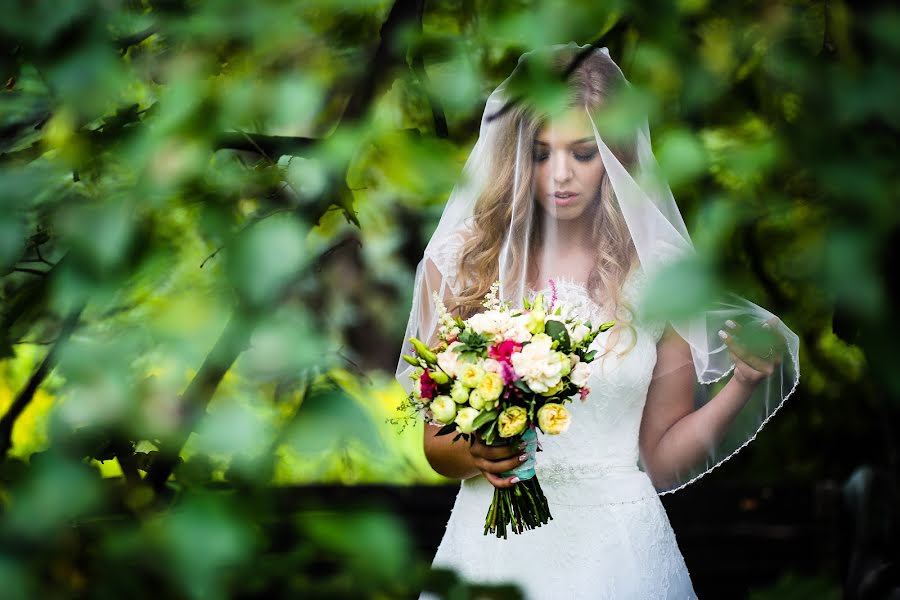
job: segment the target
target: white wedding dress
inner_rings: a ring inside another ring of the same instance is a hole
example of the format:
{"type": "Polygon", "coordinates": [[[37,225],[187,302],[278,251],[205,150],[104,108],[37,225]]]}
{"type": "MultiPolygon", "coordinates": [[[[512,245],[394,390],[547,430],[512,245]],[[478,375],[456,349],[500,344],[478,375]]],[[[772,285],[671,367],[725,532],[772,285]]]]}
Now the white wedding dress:
{"type": "MultiPolygon", "coordinates": [[[[589,385],[591,392],[584,403],[577,399],[568,405],[573,416],[569,431],[557,436],[538,435],[543,450],[537,453],[536,473],[549,502],[552,519],[547,525],[502,539],[483,534],[484,520],[495,488],[481,475],[462,481],[445,533],[433,561],[433,567],[454,569],[467,582],[519,584],[527,599],[696,599],[687,568],[661,501],[648,476],[638,468],[638,434],[642,413],[656,360],[656,345],[663,331],[663,323],[635,322],[636,344],[625,356],[594,360],[589,385]]],[[[582,286],[570,281],[558,281],[558,301],[571,306],[577,315],[596,324],[613,319],[591,300],[582,286]]],[[[636,291],[646,278],[640,269],[628,277],[622,290],[626,298],[636,302],[636,291]]],[[[625,348],[630,340],[623,334],[616,348],[625,348]]],[[[602,334],[593,344],[602,343],[609,332],[602,334]]],[[[424,592],[419,598],[427,599],[436,597],[424,592]]]]}

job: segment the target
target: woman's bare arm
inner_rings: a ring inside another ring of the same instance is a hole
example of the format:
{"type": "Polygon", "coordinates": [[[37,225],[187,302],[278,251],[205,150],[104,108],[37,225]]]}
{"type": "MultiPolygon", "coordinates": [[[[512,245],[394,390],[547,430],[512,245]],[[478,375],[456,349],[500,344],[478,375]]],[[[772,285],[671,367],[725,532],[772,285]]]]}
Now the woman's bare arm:
{"type": "Polygon", "coordinates": [[[503,477],[500,475],[521,465],[520,457],[525,456],[523,449],[517,446],[487,446],[477,436],[471,445],[462,438],[453,443],[454,434],[440,436],[436,435],[440,428],[426,423],[424,430],[424,449],[427,460],[435,471],[447,477],[455,479],[466,479],[481,474],[496,488],[507,488],[513,486],[515,477],[503,477]]]}
{"type": "Polygon", "coordinates": [[[706,457],[710,448],[716,444],[750,397],[754,387],[733,377],[713,399],[697,410],[693,410],[693,393],[696,376],[689,344],[668,326],[657,347],[657,361],[642,418],[639,442],[642,460],[652,481],[657,488],[669,487],[677,480],[680,473],[686,472],[706,457]]]}
{"type": "Polygon", "coordinates": [[[474,464],[474,458],[469,451],[467,442],[462,439],[453,442],[454,435],[435,436],[441,428],[425,422],[424,429],[424,452],[429,463],[436,472],[447,477],[455,479],[467,479],[480,473],[474,464]]]}

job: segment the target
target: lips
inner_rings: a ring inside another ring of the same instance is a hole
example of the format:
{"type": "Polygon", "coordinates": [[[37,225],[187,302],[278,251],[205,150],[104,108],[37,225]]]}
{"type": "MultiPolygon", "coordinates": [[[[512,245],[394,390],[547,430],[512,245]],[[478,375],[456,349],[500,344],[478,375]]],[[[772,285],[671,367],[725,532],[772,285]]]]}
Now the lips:
{"type": "Polygon", "coordinates": [[[578,195],[577,193],[568,191],[560,191],[554,193],[553,196],[555,200],[555,204],[558,206],[566,206],[570,204],[574,203],[578,195]]]}

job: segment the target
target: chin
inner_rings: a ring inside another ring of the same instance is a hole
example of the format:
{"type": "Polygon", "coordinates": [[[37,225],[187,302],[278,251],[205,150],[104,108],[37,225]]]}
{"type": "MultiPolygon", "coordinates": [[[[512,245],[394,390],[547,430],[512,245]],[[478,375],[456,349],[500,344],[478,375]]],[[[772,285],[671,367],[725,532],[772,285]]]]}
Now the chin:
{"type": "Polygon", "coordinates": [[[542,203],[544,210],[550,218],[560,221],[568,221],[580,218],[587,212],[588,202],[579,202],[565,206],[557,206],[547,203],[542,203]]]}

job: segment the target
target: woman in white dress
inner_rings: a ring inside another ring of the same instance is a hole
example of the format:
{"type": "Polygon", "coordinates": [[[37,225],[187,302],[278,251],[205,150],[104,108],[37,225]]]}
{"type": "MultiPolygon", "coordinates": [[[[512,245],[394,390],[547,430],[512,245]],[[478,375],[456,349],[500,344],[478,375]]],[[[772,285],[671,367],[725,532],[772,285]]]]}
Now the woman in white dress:
{"type": "MultiPolygon", "coordinates": [[[[740,298],[710,299],[701,309],[687,310],[669,285],[666,298],[652,292],[655,274],[692,259],[694,248],[668,187],[657,177],[645,118],[627,126],[627,114],[599,133],[605,108],[629,106],[620,100],[630,86],[605,49],[569,44],[524,54],[514,72],[488,99],[478,140],[419,265],[407,335],[435,342],[437,320],[432,299],[434,293],[464,319],[480,310],[480,301],[492,283],[499,280],[501,297],[514,303],[542,292],[594,324],[615,319],[617,325],[593,341],[599,355],[592,364],[588,398],[571,403],[572,426],[560,436],[543,436],[535,470],[554,516],[549,524],[503,540],[484,533],[484,519],[495,489],[512,486],[523,455],[520,447],[493,447],[435,435],[441,425],[425,425],[424,452],[435,471],[462,483],[433,566],[453,569],[469,583],[517,583],[528,598],[696,598],[690,577],[658,495],[678,490],[722,463],[750,441],[797,386],[797,337],[770,313],[740,298]],[[554,89],[563,90],[563,102],[553,105],[554,89]],[[536,100],[527,93],[536,88],[546,92],[536,100]]],[[[397,378],[409,390],[409,365],[399,362],[397,378]]]]}

